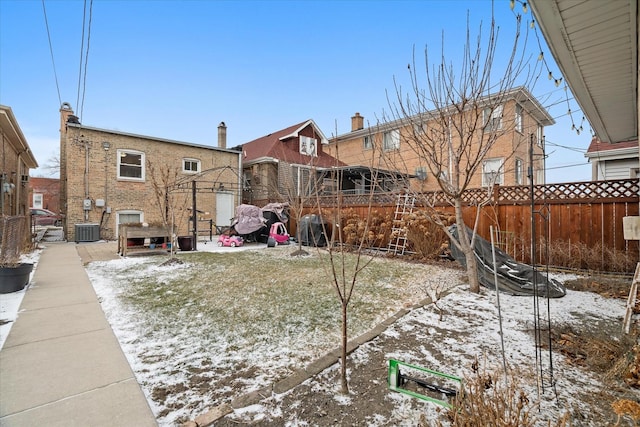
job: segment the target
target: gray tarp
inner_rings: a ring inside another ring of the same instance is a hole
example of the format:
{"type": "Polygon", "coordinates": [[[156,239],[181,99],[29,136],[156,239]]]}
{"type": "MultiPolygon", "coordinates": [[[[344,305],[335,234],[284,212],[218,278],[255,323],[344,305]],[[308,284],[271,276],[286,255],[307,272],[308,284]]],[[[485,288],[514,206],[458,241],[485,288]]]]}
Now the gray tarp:
{"type": "MultiPolygon", "coordinates": [[[[514,295],[537,295],[543,297],[558,298],[566,295],[566,288],[558,281],[550,278],[526,264],[520,263],[498,248],[495,248],[496,268],[498,280],[498,287],[500,291],[514,295]]],[[[475,236],[474,249],[478,266],[478,279],[482,285],[491,289],[495,289],[492,249],[492,245],[480,236],[475,236]]],[[[462,265],[466,267],[465,255],[452,242],[450,246],[453,257],[462,265]]],[[[458,227],[454,224],[448,229],[458,241],[458,227]]],[[[472,230],[465,227],[470,239],[472,230]]]]}

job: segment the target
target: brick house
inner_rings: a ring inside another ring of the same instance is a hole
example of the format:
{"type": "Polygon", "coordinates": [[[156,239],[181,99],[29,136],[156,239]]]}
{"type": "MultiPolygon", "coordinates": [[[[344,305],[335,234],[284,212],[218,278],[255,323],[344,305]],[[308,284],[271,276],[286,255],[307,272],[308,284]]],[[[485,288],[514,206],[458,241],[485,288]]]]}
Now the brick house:
{"type": "MultiPolygon", "coordinates": [[[[495,185],[528,185],[527,172],[529,165],[529,141],[532,134],[534,155],[533,168],[534,184],[541,184],[545,183],[543,149],[544,151],[543,127],[555,123],[547,111],[525,88],[521,87],[499,95],[503,103],[494,105],[490,109],[479,104],[485,135],[490,132],[495,134],[495,141],[482,160],[482,166],[472,178],[470,188],[477,188],[495,185]]],[[[433,118],[438,116],[438,112],[434,110],[410,117],[405,117],[368,127],[364,127],[364,117],[357,113],[352,117],[352,131],[330,140],[326,151],[349,165],[373,165],[400,172],[411,177],[408,184],[415,190],[424,191],[431,191],[440,189],[434,173],[429,171],[428,165],[423,163],[425,156],[416,154],[414,141],[419,140],[419,134],[430,132],[447,133],[438,120],[433,118]]],[[[449,172],[445,169],[438,172],[445,175],[449,172]]],[[[389,186],[381,183],[380,187],[384,189],[389,186]]],[[[454,134],[449,130],[448,134],[455,138],[454,134]]]]}
{"type": "Polygon", "coordinates": [[[31,177],[29,182],[30,200],[30,206],[34,208],[43,208],[51,211],[55,213],[60,213],[60,180],[57,178],[31,177]]]}
{"type": "Polygon", "coordinates": [[[309,195],[315,188],[318,178],[309,179],[320,171],[345,165],[324,151],[324,147],[328,144],[328,140],[312,119],[305,121],[248,142],[237,148],[242,151],[244,191],[244,203],[259,205],[274,201],[283,201],[288,197],[309,195]]]}
{"type": "Polygon", "coordinates": [[[11,108],[7,106],[0,105],[0,126],[1,140],[0,163],[0,215],[5,216],[27,215],[30,207],[28,182],[30,169],[37,168],[38,165],[20,128],[11,108]]]}
{"type": "Polygon", "coordinates": [[[592,181],[636,178],[640,177],[639,152],[638,139],[627,141],[613,143],[600,141],[598,138],[593,138],[585,155],[592,164],[592,181]]]}
{"type": "Polygon", "coordinates": [[[226,127],[223,121],[218,128],[218,147],[208,146],[85,126],[81,124],[68,103],[63,103],[60,112],[61,121],[60,160],[60,205],[64,220],[65,236],[67,240],[76,240],[76,228],[87,226],[98,226],[100,239],[117,239],[119,225],[126,223],[162,224],[162,217],[170,217],[161,199],[170,199],[177,234],[190,234],[193,230],[191,211],[193,200],[197,201],[198,220],[210,218],[219,226],[229,225],[241,196],[241,153],[226,148],[226,127]]]}
{"type": "Polygon", "coordinates": [[[364,194],[368,189],[373,176],[379,176],[381,180],[396,181],[398,173],[356,165],[352,166],[346,164],[326,152],[328,141],[314,121],[310,119],[244,144],[236,149],[243,151],[243,180],[244,184],[243,203],[261,205],[271,202],[280,202],[316,194],[325,195],[333,195],[338,192],[349,194],[364,194]]]}

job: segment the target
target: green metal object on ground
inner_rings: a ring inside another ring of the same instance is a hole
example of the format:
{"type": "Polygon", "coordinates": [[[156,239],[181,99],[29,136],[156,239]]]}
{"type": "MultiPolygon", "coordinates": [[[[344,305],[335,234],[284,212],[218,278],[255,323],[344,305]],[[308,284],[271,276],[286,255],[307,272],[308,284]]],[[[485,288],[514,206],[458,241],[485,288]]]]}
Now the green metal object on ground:
{"type": "Polygon", "coordinates": [[[461,378],[429,369],[390,359],[388,369],[388,379],[389,389],[412,396],[419,399],[435,403],[445,407],[450,408],[451,404],[444,400],[414,391],[406,389],[404,386],[409,380],[431,392],[444,394],[448,397],[455,397],[458,393],[461,382],[461,378]],[[449,384],[453,384],[457,388],[447,387],[431,383],[421,378],[406,375],[401,372],[401,367],[409,368],[417,372],[442,379],[449,384]]]}

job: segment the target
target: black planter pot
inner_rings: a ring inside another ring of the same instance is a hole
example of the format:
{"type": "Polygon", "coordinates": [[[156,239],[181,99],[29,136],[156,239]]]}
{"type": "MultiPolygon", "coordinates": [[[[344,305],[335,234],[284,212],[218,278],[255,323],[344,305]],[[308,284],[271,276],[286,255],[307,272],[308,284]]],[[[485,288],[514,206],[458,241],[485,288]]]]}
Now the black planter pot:
{"type": "Polygon", "coordinates": [[[193,241],[193,237],[191,236],[180,236],[176,239],[178,240],[178,245],[181,251],[192,251],[194,248],[193,241]]]}
{"type": "Polygon", "coordinates": [[[30,274],[33,268],[33,263],[21,263],[14,267],[0,267],[0,294],[12,293],[24,289],[29,282],[30,274]]]}

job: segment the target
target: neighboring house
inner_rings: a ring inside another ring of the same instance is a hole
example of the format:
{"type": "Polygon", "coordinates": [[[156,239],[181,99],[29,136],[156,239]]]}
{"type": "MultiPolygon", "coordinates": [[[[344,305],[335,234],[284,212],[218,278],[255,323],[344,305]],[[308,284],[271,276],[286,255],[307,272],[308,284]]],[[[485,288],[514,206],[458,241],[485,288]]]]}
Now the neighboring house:
{"type": "Polygon", "coordinates": [[[310,196],[317,194],[323,196],[340,194],[366,194],[377,183],[395,183],[402,179],[398,173],[360,165],[348,165],[327,152],[328,140],[312,119],[306,121],[267,135],[244,144],[238,148],[243,154],[244,191],[243,196],[244,203],[259,205],[277,201],[290,201],[294,198],[310,196]]]}
{"type": "Polygon", "coordinates": [[[0,105],[0,134],[1,140],[0,163],[0,215],[5,216],[28,215],[30,205],[28,184],[30,170],[39,167],[10,107],[0,105]]]}
{"type": "Polygon", "coordinates": [[[50,210],[55,213],[60,213],[60,180],[57,178],[31,177],[29,182],[30,198],[30,207],[50,210]]]}
{"type": "Polygon", "coordinates": [[[85,233],[87,227],[98,227],[101,240],[117,238],[119,224],[134,223],[162,224],[162,218],[173,216],[177,234],[190,234],[193,230],[190,214],[194,198],[202,217],[210,215],[218,226],[229,225],[241,196],[241,163],[240,152],[226,149],[226,127],[223,121],[218,128],[218,147],[214,147],[85,126],[81,124],[68,103],[61,106],[60,177],[60,206],[64,221],[66,240],[76,240],[76,230],[95,238],[95,232],[85,233]],[[172,212],[162,208],[167,189],[174,201],[172,212]]]}
{"type": "Polygon", "coordinates": [[[244,183],[244,203],[261,205],[269,202],[286,200],[292,197],[307,196],[318,190],[319,173],[345,164],[338,161],[323,150],[329,142],[314,121],[310,119],[246,143],[237,148],[242,150],[244,183]]]}
{"type": "MultiPolygon", "coordinates": [[[[482,165],[471,183],[471,188],[478,188],[495,184],[508,186],[528,184],[527,171],[530,163],[529,148],[532,134],[534,156],[533,167],[535,184],[545,183],[544,166],[544,126],[551,125],[554,121],[538,101],[523,86],[501,95],[505,103],[483,113],[484,132],[494,132],[498,135],[492,147],[484,158],[482,165]]],[[[421,162],[425,156],[416,156],[415,152],[408,142],[410,138],[418,139],[420,134],[427,132],[438,132],[443,135],[448,130],[438,129],[437,121],[431,118],[437,115],[435,110],[407,118],[403,118],[364,128],[364,118],[357,112],[352,118],[352,129],[350,133],[340,135],[330,141],[327,151],[340,160],[350,165],[373,165],[396,171],[412,178],[408,184],[415,190],[426,191],[439,190],[439,185],[435,178],[429,174],[428,166],[421,162]]],[[[441,170],[442,177],[446,177],[449,170],[441,170]]],[[[382,183],[379,187],[389,186],[382,183]]]]}
{"type": "Polygon", "coordinates": [[[639,152],[639,145],[637,140],[633,140],[613,143],[603,142],[594,137],[585,155],[592,164],[592,180],[607,180],[637,178],[640,177],[639,152]]]}

